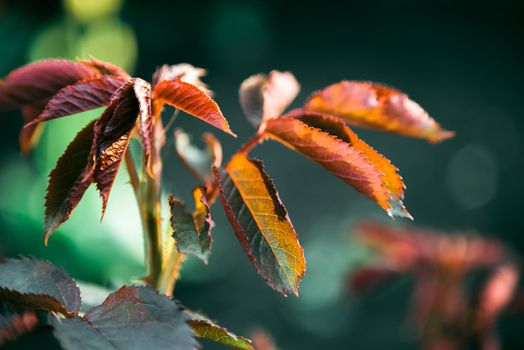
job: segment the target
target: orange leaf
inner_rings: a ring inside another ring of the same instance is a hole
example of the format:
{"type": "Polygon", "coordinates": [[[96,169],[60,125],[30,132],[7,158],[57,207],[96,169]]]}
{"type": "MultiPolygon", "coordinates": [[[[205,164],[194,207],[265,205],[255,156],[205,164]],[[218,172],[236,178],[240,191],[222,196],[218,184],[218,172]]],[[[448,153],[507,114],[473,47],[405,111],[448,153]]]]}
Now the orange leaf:
{"type": "Polygon", "coordinates": [[[454,132],[444,130],[424,109],[405,94],[395,89],[374,83],[366,82],[343,81],[329,86],[324,89],[314,93],[305,104],[306,109],[317,112],[335,115],[352,125],[400,134],[406,136],[421,138],[433,143],[438,143],[454,136],[454,132]]]}
{"type": "Polygon", "coordinates": [[[216,102],[212,99],[203,91],[194,85],[184,82],[179,79],[167,80],[162,81],[154,88],[153,99],[155,102],[166,103],[172,106],[198,118],[227,133],[235,137],[237,136],[230,130],[229,125],[216,102]]]}
{"type": "Polygon", "coordinates": [[[386,159],[363,141],[343,123],[334,117],[304,111],[292,112],[288,117],[272,119],[268,121],[265,131],[265,136],[280,142],[324,167],[330,172],[352,186],[360,192],[376,202],[391,216],[395,216],[411,218],[404,206],[402,201],[405,186],[395,167],[386,159]]]}
{"type": "Polygon", "coordinates": [[[250,123],[256,127],[262,122],[270,118],[274,118],[280,116],[284,111],[293,101],[299,92],[300,86],[293,74],[289,72],[271,71],[269,76],[262,74],[252,76],[242,82],[239,92],[241,105],[244,113],[250,123]]]}
{"type": "Polygon", "coordinates": [[[298,296],[298,285],[305,271],[305,262],[303,250],[298,241],[297,235],[281,202],[273,183],[264,170],[261,162],[257,160],[250,160],[243,154],[239,153],[232,158],[225,170],[219,170],[215,168],[220,181],[220,196],[225,211],[244,250],[258,272],[267,282],[270,286],[284,295],[292,292],[298,296]]]}

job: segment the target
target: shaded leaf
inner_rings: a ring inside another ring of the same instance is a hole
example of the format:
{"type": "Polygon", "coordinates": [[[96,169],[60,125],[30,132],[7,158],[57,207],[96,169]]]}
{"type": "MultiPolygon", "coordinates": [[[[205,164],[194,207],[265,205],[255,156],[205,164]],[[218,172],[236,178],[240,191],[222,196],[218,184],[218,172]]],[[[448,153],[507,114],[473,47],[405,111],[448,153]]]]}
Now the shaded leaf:
{"type": "Polygon", "coordinates": [[[91,349],[168,349],[185,350],[198,348],[188,323],[189,318],[178,305],[168,298],[158,294],[149,287],[140,287],[124,286],[112,294],[99,306],[92,309],[81,318],[60,318],[55,315],[50,314],[50,322],[54,329],[54,334],[64,349],[84,350],[91,349]]]}
{"type": "Polygon", "coordinates": [[[166,80],[162,81],[154,88],[153,99],[161,103],[166,103],[172,106],[198,118],[227,133],[236,137],[236,135],[230,130],[229,125],[216,102],[207,95],[202,90],[195,86],[178,79],[173,80],[166,80]]]}
{"type": "Polygon", "coordinates": [[[45,239],[46,245],[50,236],[61,224],[67,220],[79,202],[84,193],[92,182],[92,177],[86,177],[89,171],[88,167],[89,157],[91,151],[94,134],[94,126],[96,121],[92,121],[83,129],[79,132],[59,159],[55,167],[49,174],[49,180],[45,202],[45,239]]]}
{"type": "Polygon", "coordinates": [[[361,267],[352,272],[349,278],[349,286],[352,291],[358,293],[368,293],[369,291],[378,289],[377,287],[381,286],[385,283],[390,281],[394,278],[399,276],[398,271],[392,270],[385,266],[373,266],[371,267],[361,267]]]}
{"type": "Polygon", "coordinates": [[[115,92],[109,105],[104,112],[95,123],[94,132],[94,139],[91,152],[91,158],[94,163],[91,167],[93,172],[93,179],[100,193],[103,202],[102,211],[103,217],[108,201],[109,195],[119,170],[130,140],[130,135],[139,113],[139,103],[134,91],[134,79],[131,79],[115,92]]]}
{"type": "Polygon", "coordinates": [[[272,181],[265,172],[260,161],[248,159],[244,154],[237,154],[231,159],[225,170],[216,170],[216,174],[220,181],[220,196],[225,211],[244,250],[258,272],[267,282],[270,286],[284,295],[291,292],[298,296],[298,286],[305,272],[305,261],[302,248],[299,243],[297,235],[282,204],[272,181]]]}
{"type": "Polygon", "coordinates": [[[242,350],[254,350],[250,340],[233,334],[226,329],[218,325],[205,316],[199,313],[186,311],[189,315],[191,319],[189,323],[195,334],[201,338],[225,345],[233,349],[242,350]]]}
{"type": "Polygon", "coordinates": [[[195,256],[207,264],[210,253],[212,240],[211,231],[213,224],[205,194],[205,189],[201,187],[196,187],[193,192],[195,204],[195,210],[191,213],[183,202],[173,196],[169,196],[169,203],[171,210],[171,224],[173,231],[173,238],[175,239],[177,250],[182,253],[195,256]]]}
{"type": "Polygon", "coordinates": [[[352,125],[396,133],[401,135],[421,138],[433,143],[440,142],[454,136],[453,132],[442,129],[438,123],[423,109],[405,94],[397,90],[379,84],[367,82],[344,81],[329,86],[324,89],[314,93],[305,104],[305,108],[312,111],[336,115],[352,125]]]}
{"type": "Polygon", "coordinates": [[[80,291],[71,276],[62,269],[55,266],[48,262],[29,257],[22,257],[17,259],[5,259],[0,264],[0,301],[16,307],[20,307],[26,309],[52,311],[61,313],[68,316],[72,316],[78,314],[81,303],[80,291]]]}
{"type": "Polygon", "coordinates": [[[12,341],[25,334],[33,331],[38,325],[38,319],[36,314],[32,311],[22,311],[18,312],[5,305],[0,303],[0,346],[3,346],[7,342],[12,341]]]}
{"type": "Polygon", "coordinates": [[[156,86],[160,82],[164,80],[172,80],[179,79],[182,81],[196,86],[206,93],[207,95],[211,96],[212,92],[208,89],[207,85],[202,82],[200,78],[206,75],[206,70],[202,68],[197,68],[190,64],[184,63],[173,65],[167,65],[165,64],[158,68],[153,75],[153,86],[156,86]]]}
{"type": "Polygon", "coordinates": [[[103,106],[108,105],[114,92],[125,83],[125,79],[109,76],[104,76],[85,79],[64,88],[59,91],[51,98],[38,118],[34,119],[33,123],[41,122],[65,116],[71,115],[103,106]]]}
{"type": "Polygon", "coordinates": [[[78,60],[79,63],[97,71],[99,74],[106,75],[112,75],[126,79],[130,78],[129,74],[122,68],[111,63],[95,59],[92,57],[86,60],[78,60]]]}
{"type": "Polygon", "coordinates": [[[265,130],[265,136],[280,142],[322,166],[330,172],[352,186],[360,192],[376,202],[391,216],[397,216],[411,218],[404,206],[402,201],[405,187],[395,167],[384,157],[363,141],[343,123],[336,118],[311,112],[298,111],[290,113],[288,117],[273,119],[268,121],[265,130]]]}
{"type": "MultiPolygon", "coordinates": [[[[25,154],[29,153],[36,145],[39,141],[43,131],[45,125],[38,123],[30,125],[27,125],[21,129],[19,136],[19,143],[21,151],[25,154]]],[[[21,107],[21,112],[26,122],[30,122],[31,121],[38,117],[45,107],[46,101],[42,102],[36,102],[32,104],[26,105],[21,107]]]]}
{"type": "Polygon", "coordinates": [[[201,150],[191,143],[191,137],[181,129],[177,129],[175,132],[175,147],[177,155],[192,174],[202,183],[206,184],[213,181],[213,177],[212,168],[221,166],[222,160],[222,148],[220,142],[210,133],[204,133],[202,137],[205,144],[205,150],[201,150]]]}
{"type": "Polygon", "coordinates": [[[31,103],[50,98],[64,87],[73,84],[77,81],[95,76],[97,73],[88,67],[78,63],[66,60],[45,60],[26,65],[12,72],[2,81],[0,81],[0,110],[13,109],[31,103]]]}
{"type": "Polygon", "coordinates": [[[140,128],[139,129],[144,151],[144,156],[146,160],[146,164],[150,164],[151,151],[153,139],[153,119],[151,111],[151,87],[149,83],[141,79],[137,78],[134,81],[133,89],[139,106],[140,128]]]}
{"type": "Polygon", "coordinates": [[[246,117],[253,126],[258,127],[262,121],[280,116],[284,111],[293,101],[299,92],[300,86],[293,74],[288,72],[271,71],[269,75],[260,74],[252,76],[247,79],[241,84],[239,92],[241,106],[246,117]]]}

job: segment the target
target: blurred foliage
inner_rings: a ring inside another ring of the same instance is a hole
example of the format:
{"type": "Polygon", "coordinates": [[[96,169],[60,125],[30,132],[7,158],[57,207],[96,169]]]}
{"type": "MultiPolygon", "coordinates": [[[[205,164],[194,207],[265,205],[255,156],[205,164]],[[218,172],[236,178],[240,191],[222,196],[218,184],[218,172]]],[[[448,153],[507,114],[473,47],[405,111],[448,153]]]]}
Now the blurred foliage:
{"type": "MultiPolygon", "coordinates": [[[[408,93],[444,125],[457,132],[456,138],[436,147],[413,140],[363,131],[358,134],[398,166],[407,186],[406,204],[418,225],[494,233],[520,255],[524,254],[523,223],[520,213],[524,192],[519,174],[523,173],[522,150],[524,131],[520,99],[524,35],[522,2],[515,0],[464,2],[450,0],[422,2],[409,0],[369,2],[357,1],[338,3],[260,1],[256,2],[204,2],[77,0],[58,1],[0,0],[0,72],[2,76],[28,61],[50,57],[74,57],[92,54],[101,59],[112,61],[141,76],[164,63],[188,62],[209,69],[208,84],[239,138],[235,143],[222,136],[225,158],[253,131],[242,115],[237,96],[238,84],[249,75],[274,69],[294,71],[304,91],[312,91],[342,79],[371,80],[393,85],[408,93]]],[[[299,298],[282,299],[262,283],[248,262],[220,210],[212,210],[216,221],[214,248],[208,266],[190,258],[183,270],[175,295],[192,309],[201,310],[228,328],[246,336],[259,325],[266,329],[282,349],[354,348],[377,349],[416,349],[419,344],[403,323],[411,288],[405,279],[368,297],[347,297],[343,288],[344,277],[354,265],[371,258],[347,238],[348,228],[362,217],[385,217],[378,208],[306,160],[274,144],[264,145],[254,153],[264,158],[303,243],[308,264],[299,298]]],[[[22,158],[17,148],[17,136],[23,120],[17,112],[3,113],[0,183],[0,255],[28,253],[49,259],[71,272],[76,278],[108,286],[137,278],[143,274],[141,228],[135,216],[136,206],[124,171],[118,179],[104,221],[99,225],[100,200],[92,189],[69,221],[45,248],[42,242],[43,199],[47,174],[77,129],[97,115],[95,111],[51,123],[36,153],[22,158]]],[[[184,198],[190,198],[190,189],[195,185],[172,151],[166,164],[166,187],[184,198]]],[[[500,333],[504,349],[524,348],[521,335],[524,319],[513,314],[502,319],[500,333]]],[[[181,117],[176,122],[196,139],[205,128],[200,122],[181,117]]],[[[20,346],[33,346],[50,340],[39,334],[20,346]]],[[[301,92],[296,103],[302,103],[307,96],[301,92]]],[[[206,349],[220,348],[206,343],[206,349]]]]}

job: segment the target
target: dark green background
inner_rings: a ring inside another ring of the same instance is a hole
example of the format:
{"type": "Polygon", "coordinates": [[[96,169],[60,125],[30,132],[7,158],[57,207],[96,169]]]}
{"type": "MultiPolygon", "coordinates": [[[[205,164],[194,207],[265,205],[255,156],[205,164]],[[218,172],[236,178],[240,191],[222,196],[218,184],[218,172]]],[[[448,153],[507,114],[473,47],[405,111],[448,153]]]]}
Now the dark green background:
{"type": "MultiPolygon", "coordinates": [[[[186,62],[209,69],[206,80],[239,139],[218,135],[223,142],[226,158],[254,132],[241,113],[237,95],[238,85],[249,75],[274,69],[293,71],[303,86],[295,105],[303,102],[310,92],[342,79],[378,81],[395,87],[409,94],[446,128],[457,131],[456,138],[436,146],[422,141],[358,129],[361,137],[389,158],[400,170],[407,186],[405,202],[417,225],[452,231],[474,231],[499,237],[519,254],[524,254],[523,223],[523,105],[524,7],[522,1],[348,1],[343,3],[291,1],[233,2],[127,0],[118,16],[133,29],[139,49],[134,74],[147,80],[159,64],[186,62]]],[[[367,257],[350,241],[351,225],[366,217],[389,221],[380,208],[309,161],[274,143],[265,144],[253,153],[264,160],[268,173],[273,177],[305,249],[308,269],[298,297],[282,298],[265,285],[248,262],[220,208],[215,206],[214,252],[207,267],[190,260],[175,291],[176,298],[190,308],[201,310],[238,334],[248,335],[259,326],[272,334],[281,349],[418,349],[416,336],[404,323],[412,286],[407,280],[363,298],[346,292],[344,277],[355,263],[367,257]]],[[[97,260],[106,243],[102,240],[90,243],[91,230],[97,230],[99,216],[93,216],[91,225],[66,234],[83,237],[85,245],[71,247],[60,231],[52,238],[50,249],[41,247],[41,223],[0,209],[0,254],[30,253],[49,258],[83,280],[108,285],[107,278],[100,275],[106,266],[118,270],[126,253],[115,251],[97,260]],[[30,239],[20,239],[19,229],[30,239]]],[[[35,35],[48,25],[65,17],[60,1],[0,1],[0,76],[27,62],[35,35]]],[[[14,157],[36,173],[38,156],[18,157],[17,134],[23,122],[18,112],[2,113],[0,162],[4,171],[14,157]]],[[[503,318],[500,329],[505,349],[524,349],[523,320],[514,314],[503,318]]],[[[172,156],[166,166],[166,188],[184,197],[195,183],[172,156]]],[[[14,201],[22,214],[26,206],[40,206],[44,192],[37,193],[35,203],[23,203],[28,193],[2,190],[2,202],[14,201]]],[[[189,118],[178,118],[179,125],[194,135],[212,128],[189,118]]],[[[25,338],[25,345],[38,343],[46,334],[25,338]]],[[[121,267],[129,273],[142,270],[135,265],[121,267]]],[[[138,226],[129,239],[140,237],[138,226]]],[[[206,342],[205,349],[220,348],[206,342]]]]}

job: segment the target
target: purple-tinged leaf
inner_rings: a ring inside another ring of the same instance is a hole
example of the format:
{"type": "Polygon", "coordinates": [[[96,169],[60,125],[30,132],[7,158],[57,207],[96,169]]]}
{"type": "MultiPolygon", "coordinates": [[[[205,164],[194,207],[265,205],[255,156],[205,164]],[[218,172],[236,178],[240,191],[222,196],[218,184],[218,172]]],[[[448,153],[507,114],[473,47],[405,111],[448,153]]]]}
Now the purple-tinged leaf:
{"type": "Polygon", "coordinates": [[[23,335],[32,332],[37,327],[39,322],[36,313],[32,311],[17,311],[0,302],[0,347],[6,343],[14,340],[23,335]]]}
{"type": "Polygon", "coordinates": [[[76,207],[84,193],[92,182],[92,177],[86,175],[89,171],[88,164],[93,142],[95,121],[93,121],[79,132],[59,159],[55,167],[51,172],[49,176],[49,182],[45,202],[45,240],[46,244],[51,234],[64,222],[68,219],[72,212],[76,207]]]}
{"type": "Polygon", "coordinates": [[[149,83],[141,79],[135,78],[133,87],[135,95],[138,101],[139,106],[140,126],[139,130],[142,141],[146,163],[149,167],[150,161],[152,144],[153,140],[153,119],[151,111],[151,87],[149,83]]]}
{"type": "Polygon", "coordinates": [[[89,78],[68,86],[60,90],[50,100],[41,114],[32,123],[36,123],[74,114],[100,107],[108,105],[114,92],[125,83],[125,79],[111,76],[103,76],[99,77],[89,78]]]}

